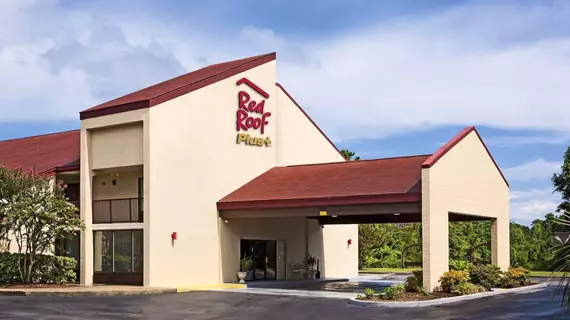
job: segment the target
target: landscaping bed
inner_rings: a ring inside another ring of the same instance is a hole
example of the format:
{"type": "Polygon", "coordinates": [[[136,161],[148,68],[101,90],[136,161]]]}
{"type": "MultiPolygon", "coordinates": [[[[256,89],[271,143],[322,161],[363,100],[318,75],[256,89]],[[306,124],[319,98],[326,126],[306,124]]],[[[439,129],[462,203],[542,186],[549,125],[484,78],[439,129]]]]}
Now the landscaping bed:
{"type": "Polygon", "coordinates": [[[459,295],[449,293],[435,292],[425,295],[421,293],[413,292],[404,292],[392,299],[386,299],[376,296],[369,298],[362,298],[358,300],[381,302],[391,302],[412,301],[422,301],[438,299],[445,298],[453,297],[459,295]]]}
{"type": "Polygon", "coordinates": [[[434,289],[431,293],[426,291],[423,287],[422,270],[414,270],[413,275],[407,278],[405,284],[400,283],[384,289],[379,293],[370,288],[366,288],[363,295],[350,300],[362,305],[373,304],[385,305],[418,306],[448,303],[515,291],[526,291],[525,287],[543,287],[547,284],[535,284],[530,282],[530,272],[522,267],[509,267],[505,273],[497,265],[470,265],[466,270],[451,270],[443,274],[440,278],[440,286],[434,289]],[[440,300],[432,303],[426,302],[422,304],[421,301],[433,301],[440,300]]]}
{"type": "Polygon", "coordinates": [[[40,283],[36,283],[34,284],[14,284],[4,285],[0,286],[0,288],[7,289],[44,289],[48,288],[52,289],[61,288],[68,288],[77,285],[61,284],[56,284],[40,283]]]}

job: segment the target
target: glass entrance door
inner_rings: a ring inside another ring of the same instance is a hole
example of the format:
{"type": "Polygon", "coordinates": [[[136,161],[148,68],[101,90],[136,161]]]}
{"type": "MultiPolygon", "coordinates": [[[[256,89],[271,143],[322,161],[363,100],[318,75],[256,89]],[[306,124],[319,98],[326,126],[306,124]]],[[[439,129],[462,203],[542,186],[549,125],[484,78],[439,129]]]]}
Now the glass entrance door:
{"type": "Polygon", "coordinates": [[[277,280],[277,265],[276,244],[276,240],[254,240],[242,239],[240,244],[241,246],[240,258],[247,257],[251,257],[254,263],[250,271],[251,276],[250,280],[277,280]]]}

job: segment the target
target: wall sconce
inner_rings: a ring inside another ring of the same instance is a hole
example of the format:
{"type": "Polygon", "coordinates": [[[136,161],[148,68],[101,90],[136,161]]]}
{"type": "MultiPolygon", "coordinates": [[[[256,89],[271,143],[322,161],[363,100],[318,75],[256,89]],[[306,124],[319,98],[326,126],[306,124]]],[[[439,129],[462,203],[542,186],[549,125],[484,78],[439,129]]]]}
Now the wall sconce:
{"type": "Polygon", "coordinates": [[[352,239],[348,239],[347,242],[348,245],[351,245],[352,243],[352,239]]]}
{"type": "Polygon", "coordinates": [[[177,240],[177,232],[172,232],[171,237],[172,240],[177,240]]]}

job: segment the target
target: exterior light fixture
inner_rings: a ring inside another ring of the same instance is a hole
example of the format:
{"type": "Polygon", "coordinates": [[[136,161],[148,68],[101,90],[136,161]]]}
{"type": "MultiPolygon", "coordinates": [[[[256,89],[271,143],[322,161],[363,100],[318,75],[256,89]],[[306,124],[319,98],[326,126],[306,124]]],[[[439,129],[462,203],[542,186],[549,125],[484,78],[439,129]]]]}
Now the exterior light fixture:
{"type": "Polygon", "coordinates": [[[338,215],[334,215],[331,217],[335,218],[339,216],[338,215]]]}
{"type": "Polygon", "coordinates": [[[401,214],[399,213],[394,213],[395,216],[399,216],[401,214]]]}

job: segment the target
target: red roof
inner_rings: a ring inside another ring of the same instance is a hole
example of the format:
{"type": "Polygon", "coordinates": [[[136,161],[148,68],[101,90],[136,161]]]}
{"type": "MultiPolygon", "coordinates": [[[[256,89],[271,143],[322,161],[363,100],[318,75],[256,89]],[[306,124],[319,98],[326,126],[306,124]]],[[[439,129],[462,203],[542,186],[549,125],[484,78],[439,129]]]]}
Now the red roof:
{"type": "Polygon", "coordinates": [[[35,168],[36,172],[40,173],[51,174],[55,173],[56,168],[71,165],[76,165],[79,163],[80,151],[80,130],[71,131],[35,136],[10,140],[0,141],[0,162],[4,163],[11,168],[22,168],[26,170],[35,168]]]}
{"type": "Polygon", "coordinates": [[[269,170],[228,195],[218,202],[218,210],[312,206],[319,206],[341,204],[351,204],[409,202],[421,201],[421,165],[431,155],[421,155],[404,157],[319,164],[276,167],[269,170]]]}
{"type": "Polygon", "coordinates": [[[211,65],[175,78],[165,81],[121,97],[85,110],[80,113],[80,119],[85,119],[150,107],[175,98],[232,76],[243,72],[276,59],[275,53],[261,55],[217,64],[211,65]]]}
{"type": "Polygon", "coordinates": [[[452,139],[444,145],[435,153],[430,157],[422,164],[422,168],[430,168],[437,163],[437,161],[456,145],[466,137],[472,132],[475,132],[481,143],[485,149],[495,166],[505,183],[509,186],[509,184],[505,177],[500,168],[491,154],[487,147],[476,128],[474,126],[470,126],[465,128],[452,139]]]}

